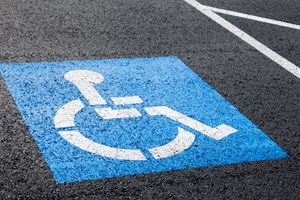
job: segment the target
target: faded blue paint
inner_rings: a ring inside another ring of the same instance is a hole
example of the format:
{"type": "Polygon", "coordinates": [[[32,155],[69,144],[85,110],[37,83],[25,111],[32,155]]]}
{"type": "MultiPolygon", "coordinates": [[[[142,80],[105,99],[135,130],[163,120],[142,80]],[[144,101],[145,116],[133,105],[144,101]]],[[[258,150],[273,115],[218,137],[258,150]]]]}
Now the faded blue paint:
{"type": "Polygon", "coordinates": [[[242,114],[176,57],[151,58],[77,61],[26,63],[0,64],[0,71],[5,80],[12,95],[17,104],[28,127],[44,156],[57,182],[61,183],[146,173],[228,164],[287,157],[286,153],[242,114]],[[150,116],[142,109],[149,106],[167,106],[212,127],[225,123],[235,128],[238,132],[218,141],[201,134],[194,130],[187,127],[181,127],[195,134],[196,139],[191,147],[185,151],[177,155],[163,159],[155,160],[148,151],[148,149],[168,143],[176,137],[179,124],[162,116],[150,116]],[[96,142],[116,148],[141,149],[149,160],[143,161],[126,161],[107,158],[84,151],[70,144],[61,137],[54,125],[53,119],[58,109],[65,104],[79,97],[85,103],[85,108],[77,114],[75,120],[77,128],[82,134],[96,142]],[[64,79],[64,73],[76,69],[84,69],[100,72],[106,80],[95,87],[110,105],[101,107],[124,108],[135,107],[144,115],[140,118],[103,120],[98,116],[74,85],[64,79]],[[132,96],[137,96],[143,98],[144,104],[120,106],[114,106],[109,97],[132,96]]]}

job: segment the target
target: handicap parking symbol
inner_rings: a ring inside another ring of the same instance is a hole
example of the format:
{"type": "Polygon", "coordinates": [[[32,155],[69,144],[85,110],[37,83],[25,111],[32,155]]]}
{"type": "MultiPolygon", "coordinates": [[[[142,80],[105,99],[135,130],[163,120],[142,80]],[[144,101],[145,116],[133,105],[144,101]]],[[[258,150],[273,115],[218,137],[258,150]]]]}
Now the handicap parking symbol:
{"type": "Polygon", "coordinates": [[[286,153],[250,121],[176,57],[159,57],[155,58],[147,58],[73,61],[1,64],[0,71],[28,127],[45,158],[56,181],[61,183],[148,173],[237,163],[287,157],[286,153]]]}

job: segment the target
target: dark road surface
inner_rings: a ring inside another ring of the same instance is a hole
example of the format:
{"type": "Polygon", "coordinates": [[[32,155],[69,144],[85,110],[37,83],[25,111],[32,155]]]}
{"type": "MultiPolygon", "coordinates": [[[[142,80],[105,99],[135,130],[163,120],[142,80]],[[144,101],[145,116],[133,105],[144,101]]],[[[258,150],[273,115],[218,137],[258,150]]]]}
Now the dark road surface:
{"type": "MultiPolygon", "coordinates": [[[[297,199],[300,195],[300,150],[299,146],[300,118],[300,79],[283,68],[182,0],[151,0],[147,1],[133,0],[105,0],[83,1],[56,0],[50,1],[42,0],[20,1],[2,0],[0,8],[0,63],[107,59],[152,57],[163,56],[176,56],[232,104],[284,150],[289,154],[288,158],[237,164],[147,174],[62,184],[56,183],[38,147],[28,129],[8,89],[4,79],[0,77],[0,199],[51,199],[55,198],[60,199],[297,199]]],[[[283,27],[232,16],[219,14],[224,18],[297,66],[300,66],[300,30],[283,27]]],[[[296,24],[300,24],[300,1],[296,0],[281,1],[277,0],[262,1],[258,0],[198,0],[205,5],[296,24]]]]}

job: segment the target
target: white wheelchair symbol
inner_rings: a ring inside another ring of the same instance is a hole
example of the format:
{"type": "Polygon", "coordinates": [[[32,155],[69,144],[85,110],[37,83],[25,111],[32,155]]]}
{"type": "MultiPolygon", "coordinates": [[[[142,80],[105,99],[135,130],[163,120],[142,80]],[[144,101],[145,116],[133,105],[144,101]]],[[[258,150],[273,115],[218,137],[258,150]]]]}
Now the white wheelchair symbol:
{"type": "MultiPolygon", "coordinates": [[[[72,130],[70,131],[59,131],[59,133],[66,141],[79,148],[88,152],[110,158],[124,160],[147,160],[147,159],[140,150],[115,148],[97,143],[85,137],[77,130],[72,130]]],[[[215,128],[213,128],[187,116],[168,107],[164,106],[156,106],[152,107],[144,107],[145,111],[151,116],[155,116],[162,115],[193,129],[207,136],[216,140],[219,140],[233,133],[237,132],[237,130],[225,124],[221,124],[215,128]]],[[[64,75],[65,79],[74,84],[88,101],[90,105],[103,105],[107,104],[105,101],[94,87],[95,84],[98,84],[104,81],[104,77],[100,74],[96,72],[87,70],[73,70],[68,72],[64,75]]],[[[182,128],[178,127],[178,134],[172,141],[164,145],[149,149],[149,151],[155,159],[166,158],[180,153],[189,148],[195,140],[195,135],[187,131],[182,128]]],[[[78,98],[62,106],[57,112],[54,118],[54,123],[56,128],[62,128],[75,127],[75,116],[84,106],[80,99],[78,98]]],[[[114,110],[108,107],[109,108],[95,108],[95,110],[100,117],[106,120],[121,118],[130,118],[143,116],[136,108],[114,110]]],[[[129,96],[125,97],[111,97],[112,101],[117,105],[136,104],[143,103],[143,100],[138,96],[129,96]]]]}

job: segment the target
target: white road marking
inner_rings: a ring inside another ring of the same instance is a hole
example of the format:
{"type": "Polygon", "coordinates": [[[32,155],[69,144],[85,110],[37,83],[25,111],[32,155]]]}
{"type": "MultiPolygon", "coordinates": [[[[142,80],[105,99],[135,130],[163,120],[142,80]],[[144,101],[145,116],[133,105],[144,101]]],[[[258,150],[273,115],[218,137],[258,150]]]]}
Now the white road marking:
{"type": "Polygon", "coordinates": [[[223,124],[214,128],[213,128],[202,123],[198,121],[180,113],[168,107],[164,106],[157,106],[155,107],[149,107],[145,108],[146,112],[150,115],[163,115],[171,119],[191,128],[203,134],[216,140],[219,140],[233,133],[237,132],[237,130],[227,125],[223,124]]]}
{"type": "Polygon", "coordinates": [[[135,108],[125,109],[112,110],[111,108],[95,108],[96,111],[99,115],[101,117],[104,119],[112,119],[127,118],[138,117],[142,116],[140,112],[136,109],[135,108]]]}
{"type": "Polygon", "coordinates": [[[69,81],[75,85],[86,99],[88,100],[91,105],[102,105],[106,104],[106,101],[105,101],[94,87],[95,84],[98,84],[104,81],[104,77],[100,74],[99,73],[87,70],[73,70],[68,72],[64,75],[65,79],[69,81]]]}
{"type": "Polygon", "coordinates": [[[245,14],[233,11],[222,9],[217,8],[208,6],[204,6],[203,9],[210,10],[214,12],[220,13],[233,16],[244,18],[261,22],[286,27],[294,29],[300,30],[300,25],[298,25],[290,23],[280,21],[266,18],[255,16],[253,15],[245,14]]]}
{"type": "Polygon", "coordinates": [[[125,160],[146,160],[146,158],[142,153],[140,150],[135,150],[125,149],[115,148],[103,145],[95,142],[89,139],[84,136],[78,131],[61,131],[60,134],[63,138],[75,146],[83,150],[99,155],[111,158],[125,160]]]}
{"type": "Polygon", "coordinates": [[[139,104],[143,103],[143,100],[138,96],[128,96],[126,97],[111,97],[111,99],[114,103],[116,105],[122,105],[135,104],[139,104]]]}
{"type": "Polygon", "coordinates": [[[155,159],[159,159],[164,158],[178,154],[189,148],[191,146],[195,139],[195,135],[181,128],[178,128],[178,134],[175,139],[170,142],[169,143],[162,146],[157,147],[149,149],[150,153],[152,154],[155,159]]]}
{"type": "Polygon", "coordinates": [[[300,78],[300,68],[295,65],[275,52],[246,33],[215,13],[207,8],[207,7],[201,4],[194,0],[183,0],[186,2],[197,9],[198,10],[211,19],[244,41],[272,60],[297,77],[300,78]]]}
{"type": "Polygon", "coordinates": [[[75,116],[84,106],[80,100],[78,99],[69,102],[60,108],[57,112],[54,118],[54,123],[56,128],[63,128],[75,126],[74,120],[75,116]]]}

